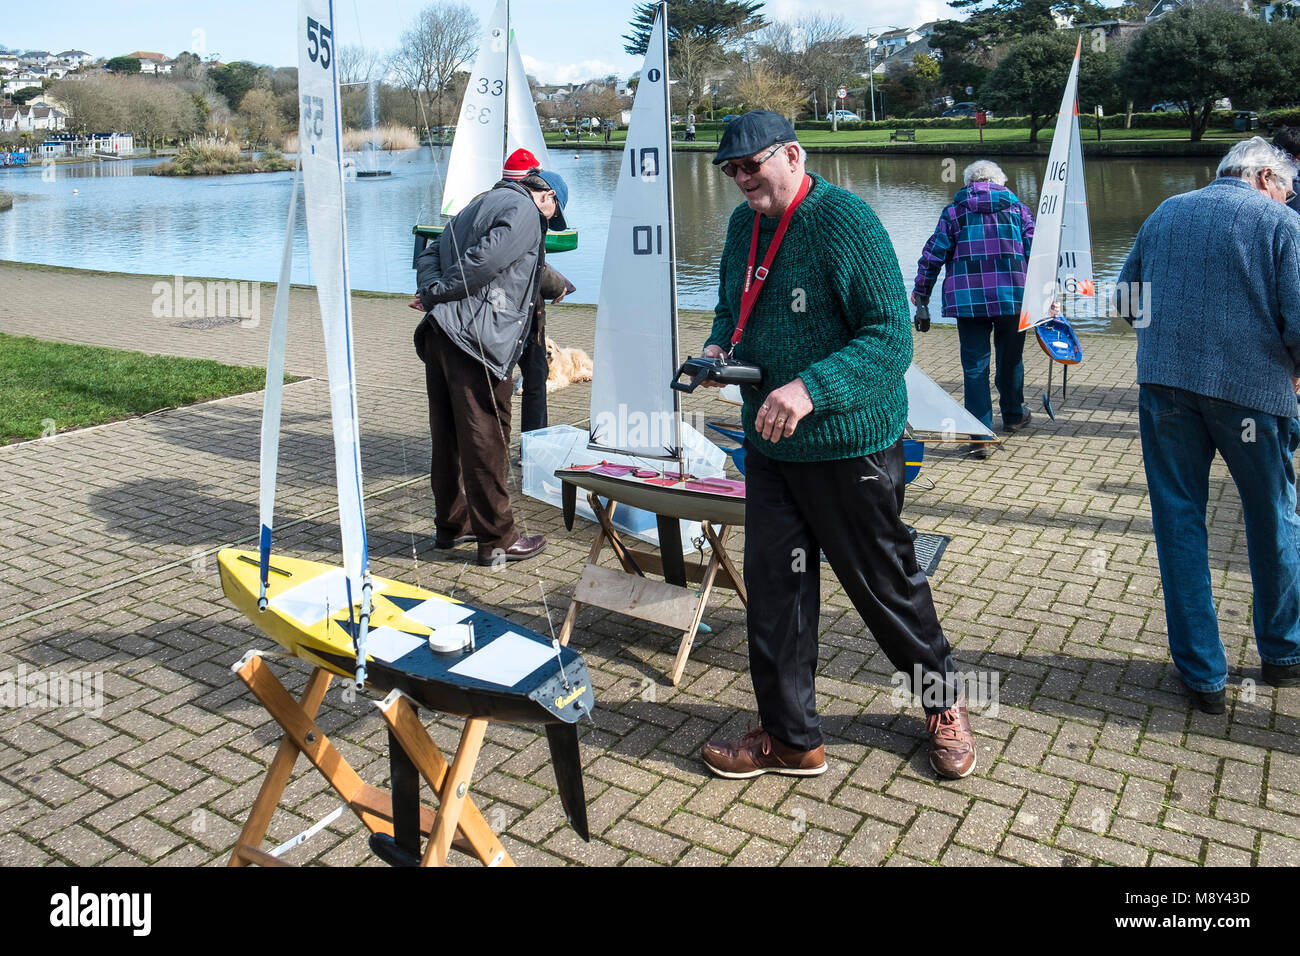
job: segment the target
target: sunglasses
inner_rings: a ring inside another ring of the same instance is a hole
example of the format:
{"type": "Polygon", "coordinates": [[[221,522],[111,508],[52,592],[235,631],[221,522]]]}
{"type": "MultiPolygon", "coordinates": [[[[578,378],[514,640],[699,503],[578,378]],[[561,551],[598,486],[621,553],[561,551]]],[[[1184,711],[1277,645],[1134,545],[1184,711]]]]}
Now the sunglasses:
{"type": "Polygon", "coordinates": [[[746,159],[739,162],[728,161],[720,167],[722,172],[730,178],[734,178],[740,170],[749,175],[755,175],[761,166],[786,144],[777,142],[760,160],[746,159]]]}

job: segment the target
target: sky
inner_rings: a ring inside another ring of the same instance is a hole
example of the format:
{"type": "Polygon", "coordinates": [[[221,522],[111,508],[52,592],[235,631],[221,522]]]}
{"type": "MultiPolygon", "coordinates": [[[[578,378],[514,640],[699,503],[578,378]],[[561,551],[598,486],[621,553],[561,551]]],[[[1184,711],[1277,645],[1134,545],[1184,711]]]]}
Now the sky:
{"type": "MultiPolygon", "coordinates": [[[[137,51],[158,52],[171,56],[187,50],[226,61],[245,60],[277,66],[296,66],[294,31],[297,4],[292,0],[54,0],[53,4],[12,2],[0,20],[0,44],[12,49],[40,49],[55,53],[74,48],[105,58],[137,51]]],[[[640,58],[624,53],[622,35],[628,31],[635,0],[511,0],[512,19],[527,71],[545,83],[574,82],[615,73],[626,76],[641,68],[640,58]]],[[[928,20],[954,16],[952,10],[940,0],[767,0],[763,13],[770,19],[791,19],[810,12],[839,14],[858,32],[886,26],[915,26],[928,20]]],[[[428,0],[335,0],[335,21],[343,42],[391,51],[428,0]]],[[[464,0],[485,23],[496,0],[464,0]]]]}

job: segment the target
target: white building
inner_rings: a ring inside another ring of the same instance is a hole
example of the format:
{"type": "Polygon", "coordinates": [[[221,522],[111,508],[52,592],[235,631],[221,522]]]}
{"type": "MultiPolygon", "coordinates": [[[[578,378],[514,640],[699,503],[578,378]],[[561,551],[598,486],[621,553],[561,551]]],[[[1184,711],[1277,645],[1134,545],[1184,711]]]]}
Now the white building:
{"type": "Polygon", "coordinates": [[[1,92],[5,95],[10,95],[20,90],[34,87],[41,88],[43,75],[29,70],[21,70],[16,73],[8,74],[4,80],[1,92]]]}
{"type": "Polygon", "coordinates": [[[137,51],[126,55],[141,61],[141,74],[171,74],[174,61],[162,54],[154,52],[137,51]]]}
{"type": "Polygon", "coordinates": [[[52,107],[46,106],[19,106],[0,108],[0,132],[22,132],[46,130],[51,131],[58,131],[66,129],[66,114],[52,107]]]}
{"type": "Polygon", "coordinates": [[[83,148],[87,152],[122,154],[131,154],[134,150],[133,133],[110,132],[110,133],[92,133],[87,136],[87,145],[83,148]]]}
{"type": "Polygon", "coordinates": [[[67,50],[57,54],[57,59],[61,62],[69,64],[70,68],[74,69],[92,62],[96,59],[90,54],[80,50],[67,50]]]}

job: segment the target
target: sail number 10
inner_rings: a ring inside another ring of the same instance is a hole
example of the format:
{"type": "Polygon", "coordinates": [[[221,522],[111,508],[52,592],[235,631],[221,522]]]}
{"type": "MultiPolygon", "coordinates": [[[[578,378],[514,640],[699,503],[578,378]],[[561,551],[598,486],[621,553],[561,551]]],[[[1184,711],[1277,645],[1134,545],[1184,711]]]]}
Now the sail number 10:
{"type": "Polygon", "coordinates": [[[318,63],[323,69],[328,69],[331,62],[331,52],[330,39],[332,35],[332,31],[309,16],[306,21],[306,31],[308,43],[307,53],[312,63],[318,63]]]}

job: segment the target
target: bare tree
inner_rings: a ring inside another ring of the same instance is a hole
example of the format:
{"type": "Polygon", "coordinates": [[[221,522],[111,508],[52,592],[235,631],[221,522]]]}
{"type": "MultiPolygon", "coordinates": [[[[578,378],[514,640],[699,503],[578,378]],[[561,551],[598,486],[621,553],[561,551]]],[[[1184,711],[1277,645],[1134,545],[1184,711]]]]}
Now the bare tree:
{"type": "Polygon", "coordinates": [[[795,77],[778,73],[758,61],[741,67],[732,83],[732,92],[743,110],[764,109],[774,111],[792,119],[805,99],[805,93],[795,77]]]}
{"type": "Polygon", "coordinates": [[[338,49],[338,70],[340,82],[344,84],[353,83],[367,83],[373,79],[379,79],[384,61],[383,54],[378,50],[359,45],[345,45],[338,49]]]}
{"type": "Polygon", "coordinates": [[[409,29],[403,33],[399,47],[389,61],[389,68],[411,92],[419,105],[421,94],[434,101],[435,125],[443,125],[444,103],[453,89],[456,74],[464,68],[475,52],[480,34],[480,25],[472,9],[463,4],[441,0],[424,8],[409,29]]]}
{"type": "Polygon", "coordinates": [[[832,90],[857,79],[856,66],[861,55],[862,43],[842,17],[826,14],[811,14],[796,19],[771,23],[752,37],[752,43],[746,43],[745,60],[750,63],[759,61],[775,74],[793,78],[807,99],[816,91],[819,104],[830,105],[832,90]]]}

